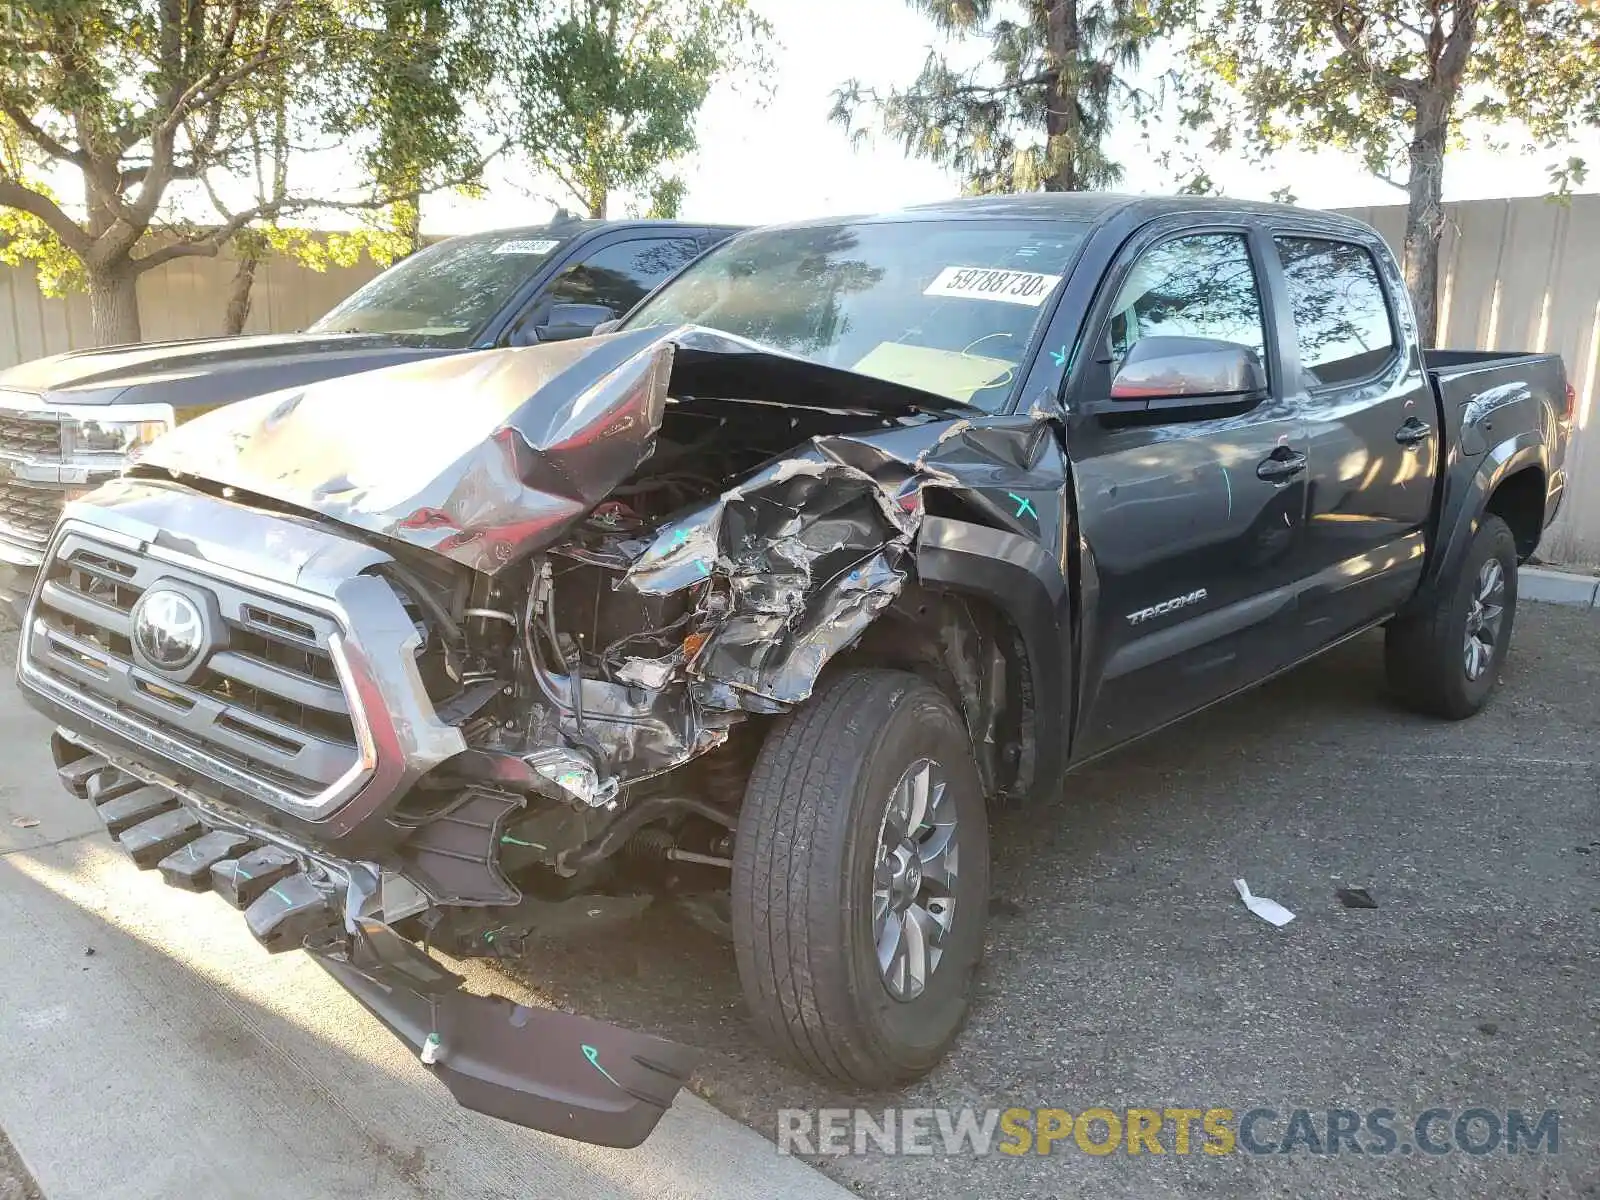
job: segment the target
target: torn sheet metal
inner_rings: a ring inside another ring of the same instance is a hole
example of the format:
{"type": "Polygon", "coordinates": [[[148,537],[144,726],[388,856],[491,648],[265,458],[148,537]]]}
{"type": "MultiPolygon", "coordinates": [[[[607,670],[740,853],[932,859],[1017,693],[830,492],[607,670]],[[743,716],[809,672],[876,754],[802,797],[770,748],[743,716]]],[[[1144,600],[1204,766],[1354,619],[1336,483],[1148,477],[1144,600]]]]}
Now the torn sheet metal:
{"type": "Polygon", "coordinates": [[[806,699],[826,661],[854,641],[900,591],[907,579],[906,558],[921,517],[921,480],[915,470],[881,457],[876,474],[839,460],[847,453],[860,457],[862,446],[840,439],[818,439],[803,452],[773,464],[705,506],[664,526],[625,577],[624,585],[643,595],[664,595],[713,579],[707,600],[725,610],[686,669],[704,708],[775,712],[806,699]]]}
{"type": "Polygon", "coordinates": [[[773,403],[894,413],[949,410],[954,402],[911,388],[774,352],[727,334],[681,326],[428,360],[271,394],[227,406],[181,427],[151,447],[140,466],[232,486],[444,555],[476,570],[492,574],[551,544],[639,467],[652,451],[668,394],[761,399],[773,403]]]}
{"type": "MultiPolygon", "coordinates": [[[[959,486],[968,491],[974,478],[1004,490],[1035,470],[1059,481],[1063,471],[1055,441],[1032,425],[990,430],[962,419],[901,425],[868,434],[819,437],[700,507],[662,526],[625,575],[622,586],[647,597],[700,589],[700,617],[714,617],[698,650],[672,677],[688,680],[700,711],[781,712],[809,697],[821,672],[834,655],[853,644],[906,587],[914,541],[923,519],[925,489],[959,486]]],[[[662,661],[653,659],[623,665],[632,679],[661,678],[662,661]]],[[[977,728],[974,737],[993,737],[992,729],[977,728]]]]}

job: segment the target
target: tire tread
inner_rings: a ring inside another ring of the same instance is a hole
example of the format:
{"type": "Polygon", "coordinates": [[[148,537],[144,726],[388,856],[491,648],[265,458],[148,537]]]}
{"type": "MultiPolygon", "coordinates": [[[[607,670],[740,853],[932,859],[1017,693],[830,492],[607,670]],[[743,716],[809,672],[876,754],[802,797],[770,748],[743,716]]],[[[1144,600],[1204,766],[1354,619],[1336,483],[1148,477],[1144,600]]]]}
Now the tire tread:
{"type": "Polygon", "coordinates": [[[829,799],[849,794],[890,713],[925,683],[913,674],[889,670],[867,670],[842,675],[819,688],[810,701],[774,724],[752,769],[744,805],[760,807],[747,824],[755,841],[750,853],[736,853],[732,892],[736,958],[752,1017],[764,1040],[798,1065],[827,1078],[851,1085],[881,1078],[888,1065],[849,1030],[828,1023],[809,998],[850,987],[846,950],[833,935],[835,923],[814,905],[832,894],[827,871],[847,853],[848,823],[837,819],[839,806],[829,799]]]}
{"type": "MultiPolygon", "coordinates": [[[[1508,603],[1504,623],[1505,636],[1509,641],[1515,617],[1515,540],[1502,518],[1489,513],[1481,521],[1457,577],[1440,590],[1426,610],[1393,621],[1385,632],[1385,669],[1391,690],[1408,706],[1423,713],[1455,721],[1474,714],[1483,702],[1470,703],[1453,675],[1460,670],[1460,615],[1457,611],[1461,590],[1476,578],[1477,569],[1498,543],[1513,548],[1513,566],[1508,575],[1508,603]]],[[[1492,669],[1498,673],[1507,652],[1504,648],[1492,669]]]]}

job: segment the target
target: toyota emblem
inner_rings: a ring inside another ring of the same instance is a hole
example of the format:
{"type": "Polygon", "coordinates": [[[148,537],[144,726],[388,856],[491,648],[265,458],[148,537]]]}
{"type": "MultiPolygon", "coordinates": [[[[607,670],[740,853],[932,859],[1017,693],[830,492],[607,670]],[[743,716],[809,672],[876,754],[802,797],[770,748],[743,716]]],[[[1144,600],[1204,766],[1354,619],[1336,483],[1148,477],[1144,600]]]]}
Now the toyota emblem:
{"type": "Polygon", "coordinates": [[[183,593],[165,588],[155,588],[145,593],[133,610],[133,639],[142,655],[150,664],[169,671],[180,671],[195,662],[205,648],[205,624],[199,606],[183,593]]]}

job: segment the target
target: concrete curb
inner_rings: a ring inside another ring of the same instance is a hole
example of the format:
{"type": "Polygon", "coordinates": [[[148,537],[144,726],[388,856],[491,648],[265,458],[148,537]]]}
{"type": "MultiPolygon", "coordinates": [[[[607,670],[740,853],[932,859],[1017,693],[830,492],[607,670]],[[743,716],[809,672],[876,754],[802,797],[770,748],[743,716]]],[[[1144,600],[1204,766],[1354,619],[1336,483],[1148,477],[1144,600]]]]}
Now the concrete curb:
{"type": "Polygon", "coordinates": [[[1546,567],[1524,566],[1518,571],[1518,599],[1580,607],[1600,607],[1600,577],[1546,567]]]}

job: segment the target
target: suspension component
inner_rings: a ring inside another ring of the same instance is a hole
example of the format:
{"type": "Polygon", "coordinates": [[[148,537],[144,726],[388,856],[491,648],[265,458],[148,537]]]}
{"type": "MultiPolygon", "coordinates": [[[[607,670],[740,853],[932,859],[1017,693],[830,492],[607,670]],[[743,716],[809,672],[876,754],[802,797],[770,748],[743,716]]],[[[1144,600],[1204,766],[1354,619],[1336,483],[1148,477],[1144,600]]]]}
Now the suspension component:
{"type": "Polygon", "coordinates": [[[620,852],[621,856],[633,863],[665,862],[676,846],[676,839],[672,831],[659,827],[651,827],[638,831],[625,843],[620,852]]]}

